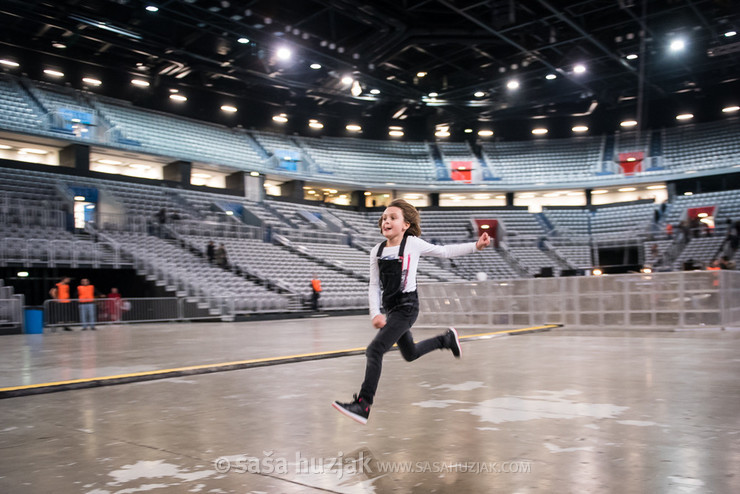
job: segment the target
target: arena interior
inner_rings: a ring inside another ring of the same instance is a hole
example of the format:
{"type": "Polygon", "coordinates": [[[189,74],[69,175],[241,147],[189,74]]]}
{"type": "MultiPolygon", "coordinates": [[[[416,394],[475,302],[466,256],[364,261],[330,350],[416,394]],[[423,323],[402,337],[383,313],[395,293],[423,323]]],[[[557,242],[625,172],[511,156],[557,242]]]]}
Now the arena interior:
{"type": "Polygon", "coordinates": [[[270,1],[4,0],[0,13],[0,491],[12,493],[514,492],[734,493],[740,491],[740,385],[740,106],[740,8],[726,0],[525,1],[421,0],[354,2],[343,0],[270,1]],[[422,238],[435,245],[471,242],[488,232],[493,245],[468,257],[421,259],[418,274],[421,313],[412,330],[417,341],[455,326],[461,335],[462,359],[442,350],[408,364],[396,350],[386,354],[380,387],[367,425],[356,424],[329,407],[357,392],[365,369],[365,348],[375,334],[368,315],[369,251],[383,239],[377,221],[393,199],[404,199],[420,209],[422,238]]]}

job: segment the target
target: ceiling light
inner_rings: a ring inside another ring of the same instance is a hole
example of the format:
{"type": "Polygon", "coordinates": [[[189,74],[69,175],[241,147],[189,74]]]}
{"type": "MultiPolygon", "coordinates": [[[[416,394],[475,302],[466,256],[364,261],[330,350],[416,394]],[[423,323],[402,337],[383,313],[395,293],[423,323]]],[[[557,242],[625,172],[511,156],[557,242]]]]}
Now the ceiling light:
{"type": "Polygon", "coordinates": [[[371,89],[370,92],[371,94],[376,95],[380,94],[380,90],[376,89],[371,89]]]}
{"type": "Polygon", "coordinates": [[[81,202],[86,200],[85,196],[77,195],[73,198],[74,201],[81,202]]]}
{"type": "Polygon", "coordinates": [[[312,63],[310,66],[311,69],[316,70],[320,69],[323,67],[318,63],[312,63]]]}
{"type": "Polygon", "coordinates": [[[212,178],[212,175],[206,173],[198,172],[192,174],[192,177],[203,178],[205,179],[212,178]]]}
{"type": "Polygon", "coordinates": [[[724,33],[724,36],[727,37],[732,37],[736,35],[737,33],[736,31],[732,30],[724,33]]]}
{"type": "Polygon", "coordinates": [[[544,135],[548,133],[548,129],[544,128],[536,128],[531,130],[532,134],[537,135],[544,135]]]}
{"type": "Polygon", "coordinates": [[[448,137],[450,136],[450,132],[447,130],[437,130],[434,135],[437,137],[448,137]]]}
{"type": "Polygon", "coordinates": [[[511,90],[515,90],[519,88],[520,84],[518,81],[514,79],[507,82],[507,88],[511,90]]]}
{"type": "Polygon", "coordinates": [[[518,195],[518,198],[532,198],[536,197],[536,194],[532,193],[523,193],[518,195]]]}
{"type": "Polygon", "coordinates": [[[589,127],[583,125],[580,125],[572,127],[572,131],[575,132],[584,132],[588,131],[589,127]]]}
{"type": "Polygon", "coordinates": [[[0,64],[11,67],[19,67],[19,64],[16,62],[9,60],[5,59],[1,59],[3,60],[0,60],[0,64]]]}
{"type": "Polygon", "coordinates": [[[669,47],[672,52],[677,52],[682,51],[685,47],[685,41],[682,39],[675,39],[670,43],[669,47]]]}
{"type": "Polygon", "coordinates": [[[236,41],[241,44],[246,44],[250,42],[251,41],[247,38],[245,37],[241,37],[236,41]]]}
{"type": "Polygon", "coordinates": [[[138,79],[133,79],[131,82],[133,85],[141,87],[147,87],[151,84],[149,82],[144,80],[138,79]]]}
{"type": "Polygon", "coordinates": [[[478,91],[474,93],[474,95],[475,97],[480,98],[486,95],[485,94],[483,91],[478,91]]]}
{"type": "Polygon", "coordinates": [[[52,47],[59,49],[65,49],[68,47],[64,44],[59,42],[53,42],[52,45],[52,47]]]}
{"type": "Polygon", "coordinates": [[[0,150],[5,150],[12,149],[12,147],[7,145],[1,144],[0,145],[0,150]]]}
{"type": "Polygon", "coordinates": [[[363,129],[362,128],[360,125],[354,124],[349,124],[347,125],[346,126],[346,130],[353,132],[359,132],[363,129]]]}
{"type": "Polygon", "coordinates": [[[102,81],[92,78],[86,77],[81,80],[85,83],[94,86],[100,86],[102,83],[102,81]]]}
{"type": "Polygon", "coordinates": [[[352,84],[350,91],[351,94],[356,97],[360,96],[362,94],[362,90],[361,86],[359,82],[355,80],[352,84]]]}
{"type": "Polygon", "coordinates": [[[320,122],[315,120],[313,120],[308,123],[309,127],[313,129],[321,129],[325,126],[320,122]]]}
{"type": "Polygon", "coordinates": [[[388,135],[394,137],[400,137],[404,135],[404,132],[401,130],[389,130],[388,135]]]}
{"type": "Polygon", "coordinates": [[[609,191],[604,189],[600,189],[598,190],[592,190],[591,193],[592,195],[596,195],[605,194],[609,192],[609,191]]]}
{"type": "Polygon", "coordinates": [[[627,121],[622,121],[620,124],[620,126],[625,127],[633,127],[637,125],[637,121],[633,120],[625,120],[627,121]]]}
{"type": "Polygon", "coordinates": [[[168,97],[173,100],[175,101],[182,102],[187,101],[187,97],[184,96],[179,94],[172,94],[168,97]]]}
{"type": "Polygon", "coordinates": [[[636,188],[634,187],[627,187],[623,188],[619,188],[618,191],[621,192],[631,192],[636,191],[636,188]]]}
{"type": "Polygon", "coordinates": [[[740,111],[740,106],[729,106],[722,109],[723,114],[724,113],[730,113],[737,112],[739,109],[740,111]]]}
{"type": "Polygon", "coordinates": [[[159,8],[153,5],[148,5],[147,7],[146,5],[146,10],[150,12],[156,12],[160,9],[159,8]]]}
{"type": "Polygon", "coordinates": [[[482,137],[489,137],[493,135],[494,133],[492,130],[484,129],[478,131],[478,135],[482,137]]]}
{"type": "Polygon", "coordinates": [[[680,114],[676,116],[676,119],[679,120],[688,120],[692,119],[694,115],[689,113],[685,113],[687,114],[680,114]]]}
{"type": "Polygon", "coordinates": [[[342,77],[341,82],[346,85],[349,85],[353,83],[354,81],[354,80],[351,76],[347,75],[346,75],[342,77]]]}
{"type": "Polygon", "coordinates": [[[288,121],[287,117],[283,114],[279,115],[276,115],[272,117],[272,120],[279,123],[285,123],[288,121]]]}
{"type": "Polygon", "coordinates": [[[689,192],[684,192],[683,196],[684,195],[685,196],[689,196],[693,195],[693,192],[687,191],[689,192]]]}
{"type": "Polygon", "coordinates": [[[238,111],[238,110],[236,107],[228,105],[222,105],[220,108],[221,110],[225,112],[234,113],[238,111]]]}
{"type": "Polygon", "coordinates": [[[431,92],[427,95],[431,98],[436,98],[438,95],[438,93],[436,92],[431,92]]]}
{"type": "Polygon", "coordinates": [[[548,74],[544,77],[548,80],[553,80],[557,78],[557,75],[552,73],[548,74]]]}
{"type": "Polygon", "coordinates": [[[647,187],[648,190],[657,190],[666,189],[666,185],[652,185],[647,187]]]}
{"type": "Polygon", "coordinates": [[[281,60],[286,61],[290,59],[292,54],[290,49],[286,47],[279,47],[276,53],[278,59],[281,60]]]}
{"type": "Polygon", "coordinates": [[[131,168],[139,170],[147,170],[151,168],[151,166],[144,164],[132,163],[134,164],[127,165],[131,168]]]}
{"type": "Polygon", "coordinates": [[[61,72],[56,70],[49,69],[45,69],[43,72],[48,75],[54,77],[64,77],[64,73],[61,72]]]}
{"type": "Polygon", "coordinates": [[[98,161],[98,163],[110,165],[120,165],[123,163],[121,162],[116,160],[106,159],[101,159],[96,161],[98,161]]]}
{"type": "Polygon", "coordinates": [[[253,171],[251,173],[250,171],[250,176],[254,177],[258,177],[260,176],[259,172],[253,171]]]}
{"type": "Polygon", "coordinates": [[[586,67],[582,64],[578,64],[574,66],[573,71],[574,73],[579,74],[585,73],[586,69],[586,67]]]}
{"type": "Polygon", "coordinates": [[[23,148],[19,150],[20,153],[27,154],[45,155],[48,154],[48,151],[34,148],[23,148]]]}
{"type": "Polygon", "coordinates": [[[465,130],[464,128],[464,133],[468,134],[473,132],[473,129],[471,128],[466,128],[465,130]]]}
{"type": "Polygon", "coordinates": [[[627,60],[634,60],[638,58],[638,55],[636,54],[628,54],[626,57],[627,60]]]}
{"type": "Polygon", "coordinates": [[[417,73],[417,77],[420,78],[422,78],[426,76],[427,74],[427,72],[423,72],[421,71],[417,73]]]}

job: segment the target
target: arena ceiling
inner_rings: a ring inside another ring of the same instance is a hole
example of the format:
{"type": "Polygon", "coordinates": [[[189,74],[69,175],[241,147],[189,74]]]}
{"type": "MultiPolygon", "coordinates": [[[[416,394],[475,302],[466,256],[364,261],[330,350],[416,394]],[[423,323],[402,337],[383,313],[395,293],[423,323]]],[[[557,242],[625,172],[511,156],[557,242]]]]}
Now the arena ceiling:
{"type": "Polygon", "coordinates": [[[17,68],[2,66],[5,71],[125,99],[141,106],[245,128],[278,129],[271,116],[284,112],[289,120],[282,131],[310,134],[308,118],[323,121],[322,135],[346,135],[345,124],[360,123],[365,137],[387,137],[388,125],[403,126],[409,139],[432,139],[436,124],[449,124],[453,139],[463,138],[465,129],[490,128],[503,138],[525,136],[537,122],[547,122],[553,136],[570,134],[571,123],[584,122],[595,132],[616,130],[620,119],[638,117],[643,128],[674,124],[676,111],[690,111],[699,121],[720,118],[722,105],[736,104],[740,88],[740,36],[725,36],[740,29],[740,10],[734,0],[526,0],[253,0],[168,0],[145,2],[134,0],[4,0],[0,5],[0,57],[21,63],[17,68]],[[671,52],[668,45],[680,37],[686,42],[683,52],[671,52]],[[65,75],[53,81],[42,71],[54,67],[65,75]],[[225,114],[218,109],[225,103],[240,108],[236,114],[225,114]],[[188,98],[183,104],[169,99],[171,89],[188,98]],[[150,81],[148,89],[130,85],[134,77],[150,81]],[[83,84],[83,76],[102,80],[100,87],[83,84]],[[281,46],[291,51],[289,61],[277,57],[281,46]],[[506,88],[513,79],[520,84],[517,90],[506,88]],[[577,63],[586,67],[584,73],[575,73],[577,63]],[[357,84],[341,81],[348,74],[357,84]]]}

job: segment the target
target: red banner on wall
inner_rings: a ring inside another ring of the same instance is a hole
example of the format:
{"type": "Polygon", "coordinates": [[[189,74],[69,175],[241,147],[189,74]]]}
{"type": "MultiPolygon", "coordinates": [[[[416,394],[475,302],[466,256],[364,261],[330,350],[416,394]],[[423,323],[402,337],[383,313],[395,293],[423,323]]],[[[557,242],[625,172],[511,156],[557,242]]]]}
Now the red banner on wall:
{"type": "Polygon", "coordinates": [[[472,183],[472,161],[450,161],[451,169],[451,177],[453,181],[459,181],[467,183],[472,183]]]}
{"type": "Polygon", "coordinates": [[[641,151],[637,152],[631,152],[619,153],[619,164],[624,175],[629,176],[642,171],[642,163],[644,159],[644,152],[641,151]]]}

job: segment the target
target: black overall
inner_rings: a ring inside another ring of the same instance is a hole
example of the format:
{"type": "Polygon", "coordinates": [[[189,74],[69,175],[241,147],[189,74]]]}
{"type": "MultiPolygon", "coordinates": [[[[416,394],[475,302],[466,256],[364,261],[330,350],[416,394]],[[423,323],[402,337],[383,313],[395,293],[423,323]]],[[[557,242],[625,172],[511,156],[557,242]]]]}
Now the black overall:
{"type": "Polygon", "coordinates": [[[412,361],[431,351],[445,347],[445,336],[441,335],[415,344],[410,329],[417,317],[419,309],[418,296],[416,291],[403,293],[401,283],[406,273],[403,273],[403,257],[407,236],[404,237],[400,245],[397,259],[382,259],[382,253],[386,245],[386,240],[380,245],[377,255],[380,282],[382,290],[382,302],[386,315],[386,325],[378,331],[377,335],[366,349],[367,364],[365,378],[358,396],[368,403],[372,405],[381,372],[383,356],[396,342],[405,361],[412,361]]]}

